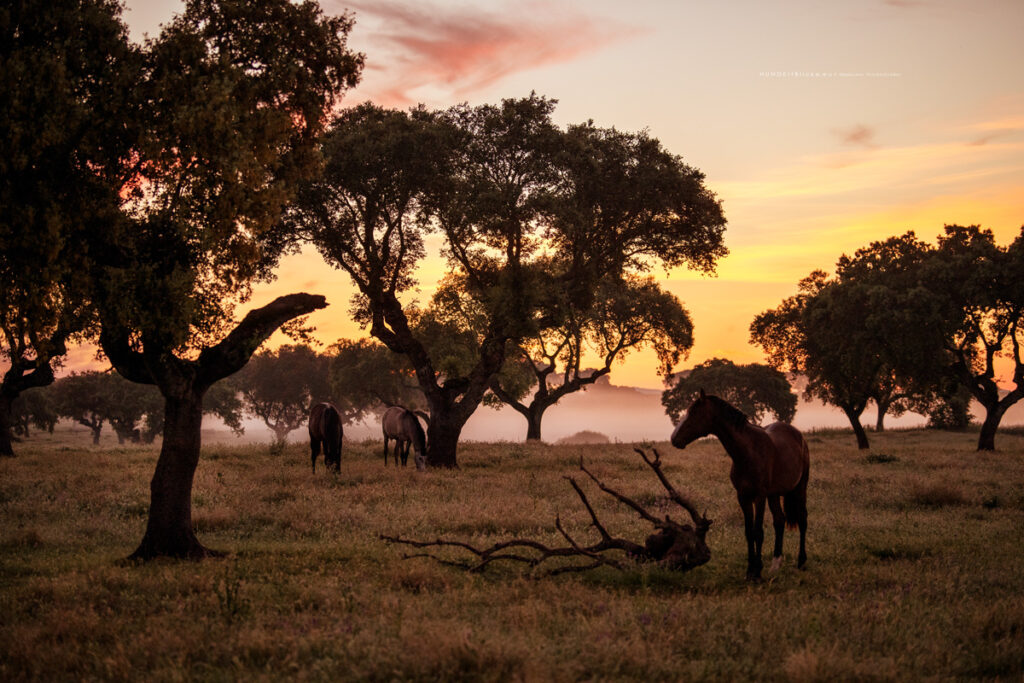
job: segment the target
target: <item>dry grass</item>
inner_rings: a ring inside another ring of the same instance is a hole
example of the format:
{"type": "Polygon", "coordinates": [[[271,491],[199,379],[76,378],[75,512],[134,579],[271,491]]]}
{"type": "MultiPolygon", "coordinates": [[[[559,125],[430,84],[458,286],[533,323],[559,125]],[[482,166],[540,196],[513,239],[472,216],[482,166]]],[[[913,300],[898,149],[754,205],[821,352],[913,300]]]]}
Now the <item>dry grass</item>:
{"type": "MultiPolygon", "coordinates": [[[[489,680],[794,680],[1020,678],[1024,673],[1024,436],[1001,435],[997,453],[975,453],[973,435],[912,431],[873,435],[876,459],[855,450],[849,433],[813,434],[808,571],[793,568],[794,537],[787,534],[787,565],[759,586],[744,583],[745,549],[725,458],[717,442],[703,441],[681,452],[662,444],[668,475],[716,520],[708,538],[712,562],[684,576],[651,567],[536,580],[517,567],[496,566],[476,576],[423,559],[402,560],[403,550],[380,543],[379,532],[431,539],[441,534],[485,544],[519,534],[559,542],[553,523],[557,513],[579,538],[592,538],[587,518],[563,476],[574,473],[580,454],[605,481],[657,506],[663,493],[628,445],[560,446],[467,443],[460,452],[461,470],[423,473],[383,466],[378,443],[346,445],[340,476],[309,472],[306,451],[295,445],[276,458],[263,447],[206,449],[196,476],[193,517],[205,544],[232,552],[227,560],[123,566],[120,562],[142,537],[155,449],[102,449],[50,441],[22,443],[19,458],[0,461],[0,680],[126,679],[489,680]]],[[[642,538],[647,529],[635,516],[589,487],[601,517],[614,532],[642,538]]]]}

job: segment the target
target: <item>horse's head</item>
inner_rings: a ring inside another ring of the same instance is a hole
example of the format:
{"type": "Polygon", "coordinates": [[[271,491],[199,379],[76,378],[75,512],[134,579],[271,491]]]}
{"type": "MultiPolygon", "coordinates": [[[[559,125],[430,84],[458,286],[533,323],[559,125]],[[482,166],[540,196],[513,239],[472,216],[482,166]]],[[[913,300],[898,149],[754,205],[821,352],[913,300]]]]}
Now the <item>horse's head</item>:
{"type": "Polygon", "coordinates": [[[695,440],[711,433],[714,419],[714,403],[705,393],[702,388],[698,397],[690,407],[674,430],[671,437],[671,443],[674,447],[682,449],[695,440]]]}

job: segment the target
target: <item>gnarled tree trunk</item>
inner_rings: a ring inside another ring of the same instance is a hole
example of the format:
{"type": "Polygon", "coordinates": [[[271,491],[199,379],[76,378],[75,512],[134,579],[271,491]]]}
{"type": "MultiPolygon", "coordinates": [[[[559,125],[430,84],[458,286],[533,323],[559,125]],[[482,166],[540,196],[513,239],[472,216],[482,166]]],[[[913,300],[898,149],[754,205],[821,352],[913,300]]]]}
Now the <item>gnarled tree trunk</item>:
{"type": "Polygon", "coordinates": [[[161,556],[197,559],[219,554],[206,548],[198,541],[193,530],[191,508],[191,495],[194,477],[200,456],[203,392],[191,388],[178,396],[165,396],[165,422],[163,443],[155,472],[150,484],[151,500],[146,532],[139,546],[129,559],[146,560],[161,556]]]}
{"type": "Polygon", "coordinates": [[[1004,400],[995,404],[985,405],[986,411],[985,419],[982,424],[977,447],[978,451],[990,451],[995,450],[995,437],[1002,418],[1007,410],[1011,405],[1004,400]]]}
{"type": "Polygon", "coordinates": [[[842,408],[850,423],[856,437],[858,448],[862,450],[870,448],[868,438],[859,418],[863,408],[859,411],[854,408],[844,406],[842,408]]]}
{"type": "Polygon", "coordinates": [[[111,325],[101,331],[101,345],[117,371],[131,381],[156,384],[165,400],[165,419],[161,451],[151,484],[151,505],[145,534],[139,546],[129,559],[146,560],[162,556],[197,559],[219,554],[204,547],[194,535],[191,512],[191,496],[194,477],[200,456],[203,396],[214,383],[240,370],[264,340],[288,320],[327,306],[323,296],[304,294],[281,296],[269,304],[248,314],[223,341],[202,351],[196,360],[186,360],[175,357],[170,349],[144,348],[147,340],[143,334],[144,352],[132,349],[128,330],[111,325]]]}

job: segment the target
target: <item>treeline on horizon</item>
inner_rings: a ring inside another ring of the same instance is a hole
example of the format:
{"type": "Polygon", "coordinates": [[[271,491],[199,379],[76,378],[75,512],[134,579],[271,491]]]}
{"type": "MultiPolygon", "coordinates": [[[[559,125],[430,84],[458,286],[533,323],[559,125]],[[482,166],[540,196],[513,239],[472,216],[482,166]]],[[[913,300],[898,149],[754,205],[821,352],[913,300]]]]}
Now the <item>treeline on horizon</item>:
{"type": "MultiPolygon", "coordinates": [[[[459,437],[469,417],[488,397],[508,403],[527,417],[529,438],[540,438],[540,416],[563,395],[597,379],[633,349],[653,348],[666,377],[694,344],[689,312],[649,274],[655,268],[685,267],[709,273],[726,253],[722,205],[699,172],[651,136],[583,123],[561,127],[552,121],[556,101],[536,94],[486,105],[400,111],[367,104],[340,110],[341,97],[358,84],[365,57],[347,48],[352,16],[326,16],[316,2],[195,0],[143,46],[129,41],[117,2],[18,0],[0,13],[3,130],[0,134],[0,302],[0,353],[9,364],[0,386],[0,454],[12,456],[12,407],[22,392],[51,384],[70,343],[92,341],[124,380],[157,388],[163,404],[162,439],[146,533],[133,558],[208,556],[189,520],[192,478],[200,456],[202,419],[220,382],[244,370],[262,343],[278,329],[308,341],[305,316],[328,305],[323,295],[288,294],[239,318],[237,311],[258,283],[273,280],[280,259],[310,244],[358,289],[346,312],[403,365],[402,380],[415,385],[429,413],[427,465],[456,468],[459,437]],[[439,237],[450,271],[426,304],[410,303],[428,235],[439,237]],[[588,351],[603,359],[603,366],[588,372],[580,364],[588,351]]],[[[867,400],[909,401],[910,392],[951,392],[952,377],[989,410],[979,447],[990,448],[1003,406],[1019,398],[1020,388],[992,403],[994,356],[1010,343],[1020,376],[1018,333],[1020,284],[996,275],[1020,260],[1020,240],[1005,249],[974,228],[952,230],[938,247],[892,260],[854,257],[833,280],[817,273],[801,284],[800,294],[754,321],[753,335],[773,364],[811,377],[811,391],[857,416],[867,400]],[[912,278],[928,296],[906,298],[912,278]],[[884,396],[876,387],[887,381],[900,387],[884,396]],[[898,315],[893,329],[883,314],[898,315]]]]}

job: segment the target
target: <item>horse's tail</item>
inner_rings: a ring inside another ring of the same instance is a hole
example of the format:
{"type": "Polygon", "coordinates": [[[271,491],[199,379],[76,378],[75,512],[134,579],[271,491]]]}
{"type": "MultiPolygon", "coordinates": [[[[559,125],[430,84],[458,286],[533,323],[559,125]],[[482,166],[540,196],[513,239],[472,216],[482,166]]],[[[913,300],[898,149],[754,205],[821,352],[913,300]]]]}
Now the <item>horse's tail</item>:
{"type": "Polygon", "coordinates": [[[791,491],[783,496],[783,507],[787,528],[794,529],[800,526],[806,527],[807,517],[806,497],[809,474],[809,450],[805,442],[802,443],[804,464],[802,476],[797,486],[791,491]]]}

